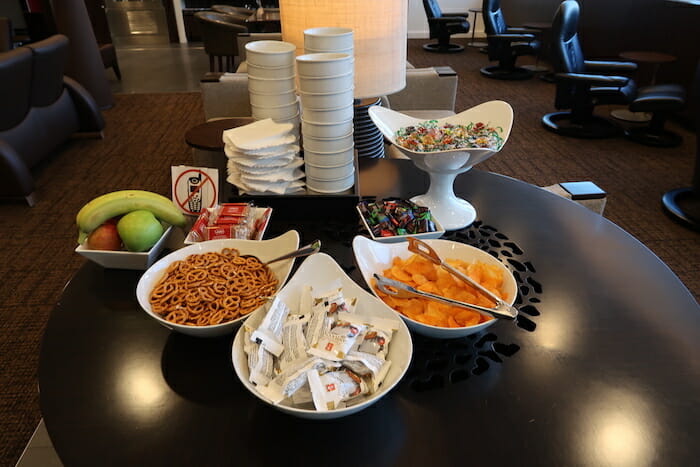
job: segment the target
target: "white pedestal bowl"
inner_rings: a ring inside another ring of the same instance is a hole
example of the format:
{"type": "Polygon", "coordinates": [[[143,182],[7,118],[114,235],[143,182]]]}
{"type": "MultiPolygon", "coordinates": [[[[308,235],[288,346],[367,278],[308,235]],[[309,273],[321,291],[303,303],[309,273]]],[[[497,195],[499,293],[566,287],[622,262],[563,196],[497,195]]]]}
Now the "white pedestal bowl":
{"type": "Polygon", "coordinates": [[[416,204],[427,206],[440,221],[446,230],[456,230],[470,225],[476,218],[476,210],[469,202],[455,195],[453,187],[456,176],[470,169],[502,149],[510,134],[513,121],[513,111],[511,106],[503,101],[489,101],[452,116],[436,120],[439,126],[447,123],[463,125],[481,122],[488,126],[503,129],[500,133],[503,142],[499,148],[465,148],[426,152],[415,151],[401,146],[397,143],[396,136],[398,130],[405,127],[413,126],[430,119],[418,119],[390,109],[376,106],[369,110],[369,116],[385,137],[413,162],[418,168],[428,173],[430,177],[430,185],[427,193],[411,198],[416,204]]]}

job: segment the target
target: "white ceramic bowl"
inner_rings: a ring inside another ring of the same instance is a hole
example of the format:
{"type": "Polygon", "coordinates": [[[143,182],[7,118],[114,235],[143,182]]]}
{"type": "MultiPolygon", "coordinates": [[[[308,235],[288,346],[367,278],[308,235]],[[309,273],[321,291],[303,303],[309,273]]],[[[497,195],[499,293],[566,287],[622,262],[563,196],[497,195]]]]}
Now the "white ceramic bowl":
{"type": "Polygon", "coordinates": [[[268,118],[271,118],[275,120],[287,120],[293,118],[299,114],[299,103],[295,100],[293,103],[275,106],[260,106],[251,104],[252,116],[256,120],[268,118]]]}
{"type": "Polygon", "coordinates": [[[339,193],[350,189],[354,184],[355,177],[353,167],[353,173],[346,177],[334,179],[319,179],[306,175],[306,181],[307,187],[312,190],[321,193],[339,193]]]}
{"type": "MultiPolygon", "coordinates": [[[[384,243],[371,240],[363,236],[356,236],[353,240],[353,250],[356,262],[365,281],[375,295],[377,295],[373,287],[373,274],[382,274],[384,270],[390,268],[393,258],[398,257],[406,259],[414,254],[408,250],[408,242],[392,243],[384,243]]],[[[471,263],[477,261],[498,266],[503,273],[504,281],[504,291],[508,297],[505,301],[512,305],[517,297],[517,285],[515,279],[509,269],[497,259],[488,253],[475,247],[457,242],[439,239],[424,240],[444,260],[456,259],[471,263]]],[[[458,338],[479,332],[495,324],[499,319],[494,319],[472,326],[457,328],[445,328],[423,324],[397,312],[404,320],[410,329],[420,334],[430,337],[444,339],[458,338]]]]}
{"type": "MultiPolygon", "coordinates": [[[[240,328],[233,341],[232,352],[233,367],[242,384],[256,397],[280,411],[298,417],[312,419],[330,419],[343,417],[361,411],[375,403],[390,392],[406,373],[412,357],[412,343],[410,334],[404,323],[397,320],[399,327],[390,341],[387,357],[392,363],[380,389],[369,398],[361,403],[347,408],[321,412],[309,409],[303,409],[281,404],[273,404],[257,390],[256,386],[249,382],[249,372],[246,354],[243,349],[243,332],[240,328]]],[[[323,253],[317,253],[305,259],[286,285],[278,292],[278,296],[286,303],[295,304],[299,302],[303,286],[310,285],[321,290],[331,287],[335,280],[341,279],[344,297],[357,297],[357,311],[365,315],[377,316],[390,319],[396,319],[396,314],[379,300],[357,285],[330,256],[323,253]]],[[[264,310],[261,309],[251,314],[247,325],[257,325],[263,318],[264,310]]]]}
{"type": "Polygon", "coordinates": [[[274,107],[293,104],[297,102],[297,96],[294,90],[282,93],[263,93],[249,92],[250,104],[263,107],[274,107]]]}
{"type": "Polygon", "coordinates": [[[318,27],[304,30],[304,44],[305,48],[319,49],[324,50],[353,49],[353,31],[351,28],[335,27],[318,27]]]}
{"type": "Polygon", "coordinates": [[[301,130],[304,137],[329,138],[334,138],[341,137],[349,133],[352,133],[354,128],[352,119],[336,123],[320,122],[310,122],[302,118],[301,123],[301,130]]]}
{"type": "Polygon", "coordinates": [[[251,63],[247,63],[247,71],[248,75],[258,78],[276,79],[289,77],[295,75],[294,63],[281,67],[263,67],[255,65],[251,63]]]}
{"type": "Polygon", "coordinates": [[[346,150],[354,145],[352,132],[337,138],[316,138],[305,134],[303,141],[303,148],[312,152],[329,153],[337,152],[346,150]]]}
{"type": "Polygon", "coordinates": [[[354,88],[350,88],[345,90],[339,90],[338,92],[324,93],[312,93],[301,91],[299,93],[303,106],[308,108],[320,110],[333,109],[353,104],[353,94],[354,88]]]}
{"type": "Polygon", "coordinates": [[[335,92],[347,89],[354,87],[354,73],[351,71],[343,74],[337,74],[332,76],[322,77],[312,77],[298,76],[299,88],[300,92],[320,93],[335,92]]]}
{"type": "Polygon", "coordinates": [[[250,92],[265,94],[295,92],[295,80],[294,76],[276,79],[258,78],[248,75],[248,88],[250,92]]]}
{"type": "Polygon", "coordinates": [[[296,57],[297,72],[300,77],[326,77],[338,75],[343,75],[354,71],[354,59],[352,55],[340,53],[320,53],[318,54],[307,54],[296,57]]]}
{"type": "Polygon", "coordinates": [[[353,119],[354,109],[352,103],[344,107],[340,107],[332,109],[325,109],[323,110],[308,108],[302,105],[301,110],[302,119],[312,122],[338,123],[353,119]]]}
{"type": "Polygon", "coordinates": [[[368,224],[358,205],[357,210],[363,225],[371,239],[383,243],[394,243],[407,241],[407,237],[413,237],[421,240],[430,239],[436,239],[442,237],[446,232],[438,220],[438,219],[432,216],[437,231],[415,234],[399,235],[395,235],[387,237],[375,236],[368,224]]]}
{"type": "Polygon", "coordinates": [[[437,119],[437,125],[442,126],[447,123],[464,125],[483,123],[489,127],[500,128],[501,145],[497,148],[466,148],[427,152],[413,150],[400,146],[396,139],[396,131],[402,128],[419,124],[431,118],[416,118],[379,106],[374,106],[369,109],[369,115],[372,121],[386,138],[402,153],[412,160],[416,167],[430,174],[430,187],[427,193],[410,199],[417,204],[429,207],[432,213],[442,220],[444,227],[448,230],[460,229],[471,224],[477,218],[476,209],[466,200],[459,198],[454,194],[453,185],[455,177],[500,151],[508,139],[512,128],[513,118],[513,108],[505,101],[489,101],[449,117],[437,119]]]}
{"type": "Polygon", "coordinates": [[[245,45],[246,53],[246,62],[257,66],[268,67],[285,67],[294,64],[294,55],[296,48],[295,44],[281,41],[262,40],[249,42],[245,45]]]}
{"type": "Polygon", "coordinates": [[[98,264],[105,268],[114,269],[144,270],[153,264],[165,245],[173,227],[169,226],[155,245],[149,250],[145,252],[113,251],[88,249],[84,244],[79,244],[75,250],[77,253],[98,264]]]}
{"type": "Polygon", "coordinates": [[[304,166],[307,177],[311,177],[317,180],[327,180],[344,179],[354,174],[354,160],[353,160],[346,164],[337,166],[317,166],[312,164],[308,161],[306,161],[304,166]]]}
{"type": "MultiPolygon", "coordinates": [[[[153,264],[143,275],[137,284],[136,293],[139,304],[148,315],[165,327],[174,331],[198,337],[215,337],[230,334],[247,315],[226,323],[208,326],[192,326],[176,324],[168,321],[153,312],[149,300],[150,293],[170,265],[175,261],[183,259],[192,254],[202,254],[208,252],[219,252],[226,248],[236,248],[243,254],[253,255],[264,261],[270,260],[299,248],[299,235],[297,231],[291,230],[277,237],[266,240],[252,240],[232,239],[212,240],[198,243],[176,250],[153,264]]],[[[294,260],[285,260],[273,263],[269,266],[279,283],[280,288],[286,281],[291,271],[294,260]]]]}
{"type": "Polygon", "coordinates": [[[324,166],[326,167],[344,165],[354,160],[354,147],[349,148],[338,152],[323,153],[319,153],[304,149],[304,156],[305,162],[307,162],[317,166],[324,166]]]}

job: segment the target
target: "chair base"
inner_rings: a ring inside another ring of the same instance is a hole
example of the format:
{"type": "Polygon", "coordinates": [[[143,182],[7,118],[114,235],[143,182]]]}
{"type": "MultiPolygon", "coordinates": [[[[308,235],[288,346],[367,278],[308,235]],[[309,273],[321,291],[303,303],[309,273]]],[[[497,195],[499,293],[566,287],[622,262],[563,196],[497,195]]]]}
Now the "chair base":
{"type": "Polygon", "coordinates": [[[662,198],[663,207],[671,217],[685,225],[694,229],[700,230],[700,198],[692,187],[674,189],[665,193],[662,198]]]}
{"type": "Polygon", "coordinates": [[[532,78],[534,74],[532,71],[518,67],[506,69],[496,65],[492,66],[486,67],[480,69],[481,74],[489,78],[504,80],[526,80],[532,78]]]}
{"type": "Polygon", "coordinates": [[[682,142],[682,136],[667,130],[654,130],[647,127],[642,127],[640,128],[633,128],[625,130],[625,136],[629,139],[633,141],[644,145],[656,147],[674,147],[679,146],[682,142]]]}
{"type": "Polygon", "coordinates": [[[548,130],[563,136],[586,139],[599,139],[612,137],[621,135],[624,130],[614,123],[601,117],[593,116],[584,123],[576,123],[571,121],[571,112],[554,112],[546,115],[542,117],[542,124],[548,130]]]}
{"type": "Polygon", "coordinates": [[[438,53],[456,53],[461,52],[465,49],[463,46],[456,44],[449,43],[444,45],[437,43],[431,43],[429,44],[424,44],[423,49],[429,52],[438,53]]]}

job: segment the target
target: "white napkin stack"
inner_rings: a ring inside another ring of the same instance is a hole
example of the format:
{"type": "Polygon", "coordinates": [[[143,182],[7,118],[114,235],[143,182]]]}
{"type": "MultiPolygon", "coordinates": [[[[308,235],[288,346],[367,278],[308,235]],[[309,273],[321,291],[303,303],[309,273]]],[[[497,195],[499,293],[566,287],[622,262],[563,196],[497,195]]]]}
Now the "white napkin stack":
{"type": "Polygon", "coordinates": [[[228,158],[227,168],[228,172],[227,181],[237,187],[241,193],[254,194],[272,193],[277,195],[296,193],[305,190],[303,165],[305,161],[299,156],[300,149],[297,136],[293,133],[294,126],[290,123],[277,123],[268,118],[246,125],[223,131],[224,152],[228,158]]]}

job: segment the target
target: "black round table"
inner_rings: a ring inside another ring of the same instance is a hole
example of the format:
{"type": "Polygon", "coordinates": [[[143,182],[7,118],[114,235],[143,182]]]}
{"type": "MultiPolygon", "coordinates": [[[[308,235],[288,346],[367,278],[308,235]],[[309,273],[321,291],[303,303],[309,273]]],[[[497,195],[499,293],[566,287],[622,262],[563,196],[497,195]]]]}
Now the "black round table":
{"type": "MultiPolygon", "coordinates": [[[[414,357],[405,378],[382,400],[356,415],[324,422],[299,419],[277,411],[250,395],[236,377],[230,360],[231,338],[197,339],[169,332],[140,310],[134,294],[139,272],[106,269],[87,262],[69,282],[47,325],[41,350],[39,374],[41,411],[56,450],[65,465],[353,465],[363,464],[382,465],[694,465],[700,455],[700,363],[700,307],[686,287],[650,250],[612,223],[580,205],[517,180],[474,169],[457,177],[455,191],[477,207],[477,222],[471,227],[448,233],[447,238],[472,244],[491,252],[506,263],[518,280],[520,317],[516,322],[500,322],[479,335],[443,342],[414,335],[414,357]]],[[[304,241],[319,237],[326,251],[361,285],[362,279],[354,264],[349,242],[359,231],[356,214],[348,210],[346,220],[327,221],[322,211],[316,220],[295,221],[293,212],[273,212],[267,238],[296,227],[304,241]]],[[[406,160],[361,160],[360,188],[363,195],[410,196],[425,192],[427,177],[406,160]]]]}

